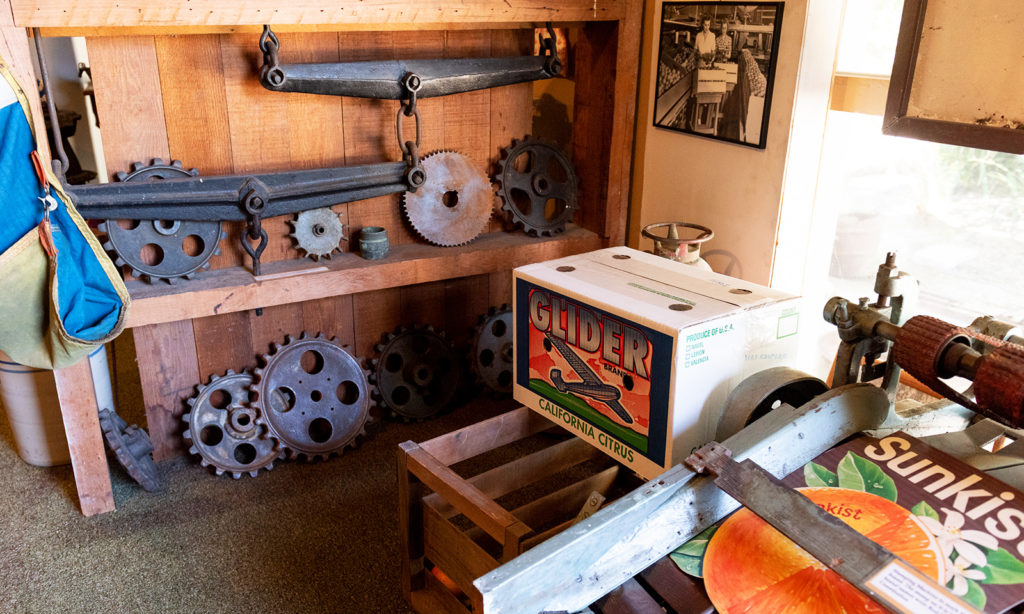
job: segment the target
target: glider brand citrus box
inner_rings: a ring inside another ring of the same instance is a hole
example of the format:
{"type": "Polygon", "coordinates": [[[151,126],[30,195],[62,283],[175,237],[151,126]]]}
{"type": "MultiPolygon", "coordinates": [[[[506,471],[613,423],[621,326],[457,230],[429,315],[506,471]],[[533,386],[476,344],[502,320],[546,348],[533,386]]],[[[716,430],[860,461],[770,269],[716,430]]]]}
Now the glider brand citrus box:
{"type": "Polygon", "coordinates": [[[514,272],[514,398],[565,427],[648,479],[682,461],[693,449],[715,438],[720,412],[728,394],[742,379],[762,369],[792,363],[796,357],[800,299],[794,296],[621,246],[518,268],[514,272]]]}

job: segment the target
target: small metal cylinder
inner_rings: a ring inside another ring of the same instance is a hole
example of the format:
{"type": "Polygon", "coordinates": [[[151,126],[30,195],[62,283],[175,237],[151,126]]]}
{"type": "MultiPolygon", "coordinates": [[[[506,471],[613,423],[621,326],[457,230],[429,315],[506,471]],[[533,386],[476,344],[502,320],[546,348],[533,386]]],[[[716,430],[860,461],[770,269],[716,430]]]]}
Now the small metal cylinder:
{"type": "Polygon", "coordinates": [[[361,254],[364,259],[371,260],[376,260],[385,258],[389,252],[389,241],[386,229],[380,227],[373,226],[363,228],[360,233],[359,245],[361,254]]]}

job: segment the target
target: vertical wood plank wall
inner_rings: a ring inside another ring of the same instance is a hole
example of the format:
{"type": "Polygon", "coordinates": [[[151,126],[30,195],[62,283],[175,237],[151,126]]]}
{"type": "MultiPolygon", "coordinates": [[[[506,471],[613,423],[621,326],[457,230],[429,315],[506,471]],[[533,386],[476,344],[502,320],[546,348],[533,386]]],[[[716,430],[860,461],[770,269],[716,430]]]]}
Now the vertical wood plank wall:
{"type": "MultiPolygon", "coordinates": [[[[182,35],[94,37],[87,40],[108,172],[128,170],[132,162],[175,158],[207,175],[259,172],[401,160],[393,124],[398,102],[270,92],[261,87],[256,76],[261,60],[255,34],[192,34],[182,35]]],[[[272,342],[283,342],[285,335],[322,332],[352,346],[358,357],[370,357],[381,335],[400,325],[432,324],[457,342],[466,341],[479,313],[511,300],[511,275],[508,271],[267,308],[261,317],[242,312],[143,327],[134,331],[147,418],[157,461],[183,453],[180,417],[197,384],[207,382],[211,374],[253,367],[272,342]]],[[[290,32],[281,35],[281,61],[286,63],[531,54],[533,30],[494,30],[363,32],[290,32]]],[[[530,132],[532,83],[420,101],[423,152],[451,149],[466,155],[489,174],[502,149],[530,132]]],[[[400,195],[334,206],[346,224],[349,239],[341,248],[354,252],[357,229],[370,225],[385,226],[393,244],[423,241],[410,232],[400,213],[400,195]]],[[[264,221],[270,240],[263,260],[267,262],[302,257],[290,237],[289,215],[264,221]]],[[[213,269],[248,264],[238,244],[242,224],[230,223],[212,264],[213,269]]],[[[490,231],[500,231],[500,224],[492,222],[490,231]]]]}

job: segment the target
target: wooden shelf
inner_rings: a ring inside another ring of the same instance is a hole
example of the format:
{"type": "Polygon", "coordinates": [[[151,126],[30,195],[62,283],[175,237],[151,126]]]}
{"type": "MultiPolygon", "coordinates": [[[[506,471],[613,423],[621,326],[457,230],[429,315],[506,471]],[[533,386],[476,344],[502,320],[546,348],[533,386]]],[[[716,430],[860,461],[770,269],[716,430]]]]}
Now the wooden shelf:
{"type": "Polygon", "coordinates": [[[466,246],[448,248],[419,244],[394,245],[388,257],[378,261],[368,261],[353,253],[344,253],[320,264],[307,260],[292,260],[264,263],[261,278],[254,278],[248,268],[235,267],[203,272],[195,279],[171,285],[128,282],[132,301],[127,326],[134,327],[170,322],[349,294],[495,272],[535,262],[562,257],[601,248],[604,242],[596,233],[571,225],[565,233],[549,238],[533,238],[520,233],[488,233],[466,246]]]}

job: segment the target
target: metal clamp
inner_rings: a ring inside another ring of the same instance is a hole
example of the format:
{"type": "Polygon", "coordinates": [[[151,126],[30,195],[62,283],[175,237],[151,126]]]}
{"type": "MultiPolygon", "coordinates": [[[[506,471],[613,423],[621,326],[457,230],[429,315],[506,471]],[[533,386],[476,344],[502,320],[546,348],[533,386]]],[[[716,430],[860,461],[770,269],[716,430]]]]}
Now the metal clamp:
{"type": "Polygon", "coordinates": [[[414,192],[426,181],[426,174],[420,162],[419,151],[421,140],[421,120],[417,104],[417,94],[422,85],[422,81],[418,75],[410,72],[403,77],[402,84],[407,94],[402,98],[400,107],[396,117],[396,136],[407,167],[404,179],[408,186],[410,192],[414,192]],[[406,141],[403,132],[403,117],[413,117],[415,128],[415,141],[406,141]]]}

